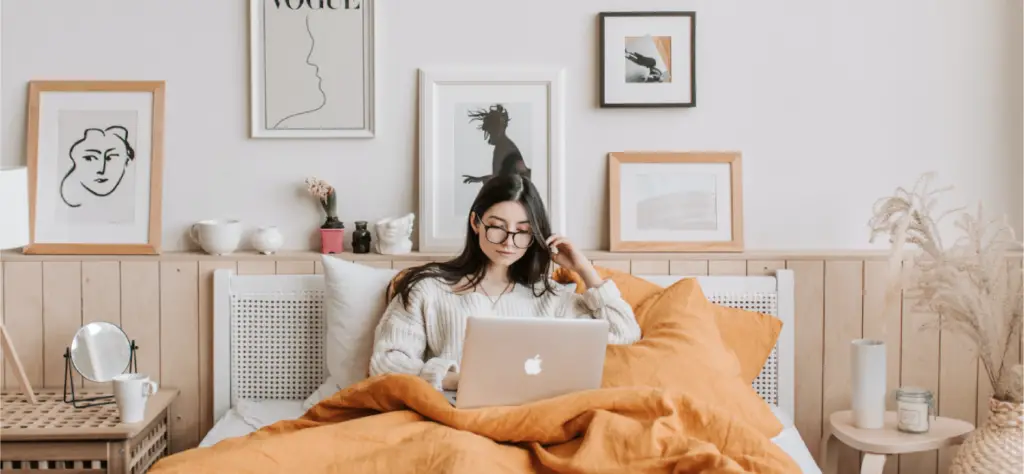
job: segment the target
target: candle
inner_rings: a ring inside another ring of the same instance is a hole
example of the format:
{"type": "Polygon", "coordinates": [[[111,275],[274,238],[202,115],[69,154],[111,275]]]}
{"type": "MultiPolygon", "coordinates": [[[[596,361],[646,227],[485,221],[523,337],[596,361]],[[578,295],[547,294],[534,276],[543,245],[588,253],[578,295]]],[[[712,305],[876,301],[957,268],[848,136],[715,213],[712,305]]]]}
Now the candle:
{"type": "Polygon", "coordinates": [[[911,387],[902,387],[896,392],[897,412],[898,419],[897,430],[912,433],[926,433],[930,427],[930,416],[933,404],[933,397],[931,392],[926,389],[911,387]]]}

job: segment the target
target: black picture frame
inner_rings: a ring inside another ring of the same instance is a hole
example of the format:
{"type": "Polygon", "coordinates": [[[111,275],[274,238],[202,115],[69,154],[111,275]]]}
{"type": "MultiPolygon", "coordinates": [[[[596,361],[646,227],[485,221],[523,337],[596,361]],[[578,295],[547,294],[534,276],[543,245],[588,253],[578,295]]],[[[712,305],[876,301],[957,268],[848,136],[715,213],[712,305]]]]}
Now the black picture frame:
{"type": "Polygon", "coordinates": [[[696,75],[696,34],[697,24],[695,11],[638,11],[620,12],[600,12],[598,16],[599,67],[599,100],[601,108],[694,108],[697,104],[696,75]],[[618,102],[612,103],[608,102],[606,94],[607,82],[606,53],[607,49],[606,40],[606,23],[609,18],[621,18],[624,17],[690,17],[690,49],[689,53],[690,71],[690,99],[686,102],[618,102]]]}

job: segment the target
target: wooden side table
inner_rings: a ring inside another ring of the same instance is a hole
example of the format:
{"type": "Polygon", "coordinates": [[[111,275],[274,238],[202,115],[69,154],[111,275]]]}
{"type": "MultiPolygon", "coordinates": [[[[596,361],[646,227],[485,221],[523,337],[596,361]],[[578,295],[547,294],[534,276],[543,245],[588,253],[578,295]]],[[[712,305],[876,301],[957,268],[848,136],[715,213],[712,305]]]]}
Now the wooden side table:
{"type": "Polygon", "coordinates": [[[861,465],[861,474],[882,474],[887,455],[929,451],[960,444],[974,428],[972,424],[962,420],[940,417],[932,417],[929,432],[920,434],[900,432],[897,428],[897,414],[892,411],[886,412],[883,429],[861,429],[853,426],[853,416],[851,411],[839,411],[831,415],[820,446],[820,462],[824,474],[832,474],[837,473],[840,443],[864,453],[861,465]]]}
{"type": "MultiPolygon", "coordinates": [[[[147,402],[145,417],[142,422],[126,424],[120,422],[116,404],[80,408],[64,403],[62,389],[37,389],[38,404],[31,404],[22,393],[4,392],[0,396],[2,413],[0,435],[0,471],[16,473],[20,471],[35,472],[45,469],[81,473],[133,474],[146,472],[153,463],[167,453],[170,439],[170,404],[178,395],[178,389],[162,387],[147,402]]],[[[87,391],[79,395],[85,397],[110,394],[110,392],[87,391]]]]}

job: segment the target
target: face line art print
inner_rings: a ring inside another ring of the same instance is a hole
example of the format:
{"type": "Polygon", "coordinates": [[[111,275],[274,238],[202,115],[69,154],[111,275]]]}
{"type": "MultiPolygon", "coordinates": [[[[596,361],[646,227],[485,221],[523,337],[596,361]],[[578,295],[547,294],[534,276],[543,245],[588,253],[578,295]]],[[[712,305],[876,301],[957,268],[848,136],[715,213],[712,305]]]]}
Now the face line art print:
{"type": "Polygon", "coordinates": [[[323,88],[323,79],[320,75],[320,66],[310,61],[316,46],[316,41],[310,27],[310,14],[307,14],[305,20],[306,30],[311,42],[309,50],[306,57],[306,64],[315,68],[315,73],[317,80],[317,88],[320,92],[321,100],[320,104],[316,107],[309,110],[298,112],[287,116],[278,121],[273,128],[277,129],[280,128],[282,123],[292,118],[310,114],[318,111],[324,108],[327,104],[327,95],[323,88]]]}
{"type": "Polygon", "coordinates": [[[484,132],[484,139],[494,147],[492,158],[491,174],[480,176],[463,175],[463,183],[484,183],[497,175],[517,173],[530,180],[532,173],[527,166],[519,149],[506,133],[510,119],[507,109],[501,104],[494,104],[487,110],[470,111],[468,115],[470,122],[479,121],[477,129],[484,132]]]}
{"type": "Polygon", "coordinates": [[[68,155],[72,163],[70,169],[61,181],[60,192],[62,201],[69,207],[76,208],[81,206],[81,202],[73,203],[68,200],[67,185],[76,183],[68,180],[77,174],[90,173],[90,176],[78,177],[77,183],[88,192],[97,197],[107,197],[117,190],[125,174],[129,163],[135,159],[135,151],[128,141],[128,131],[124,126],[114,125],[105,129],[91,128],[84,130],[83,135],[69,148],[68,155]],[[80,166],[93,163],[98,161],[97,170],[79,170],[80,166]],[[107,175],[112,172],[118,175],[112,178],[107,175]],[[83,146],[91,147],[83,150],[83,146]]]}

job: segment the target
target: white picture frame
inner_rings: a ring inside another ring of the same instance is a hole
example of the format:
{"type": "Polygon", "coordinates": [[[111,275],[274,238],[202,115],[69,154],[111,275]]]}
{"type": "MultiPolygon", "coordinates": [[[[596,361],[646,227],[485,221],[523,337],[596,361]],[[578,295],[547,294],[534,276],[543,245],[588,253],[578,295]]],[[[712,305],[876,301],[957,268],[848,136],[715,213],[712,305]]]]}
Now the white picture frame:
{"type": "Polygon", "coordinates": [[[420,220],[418,244],[420,252],[448,252],[460,250],[465,244],[465,233],[471,204],[482,183],[465,183],[463,176],[479,177],[492,170],[496,145],[491,145],[482,130],[474,132],[474,128],[483,127],[485,122],[462,115],[471,104],[476,119],[484,112],[481,105],[490,104],[485,111],[503,117],[504,127],[499,133],[517,141],[515,145],[530,169],[531,180],[542,195],[553,232],[564,233],[565,217],[564,170],[565,70],[556,66],[509,66],[432,67],[419,69],[419,200],[420,220]],[[455,153],[456,146],[463,152],[455,153]],[[470,165],[474,171],[466,172],[470,165]]]}
{"type": "Polygon", "coordinates": [[[375,0],[249,0],[250,34],[250,135],[254,138],[374,138],[378,127],[377,100],[377,74],[375,0]]]}

